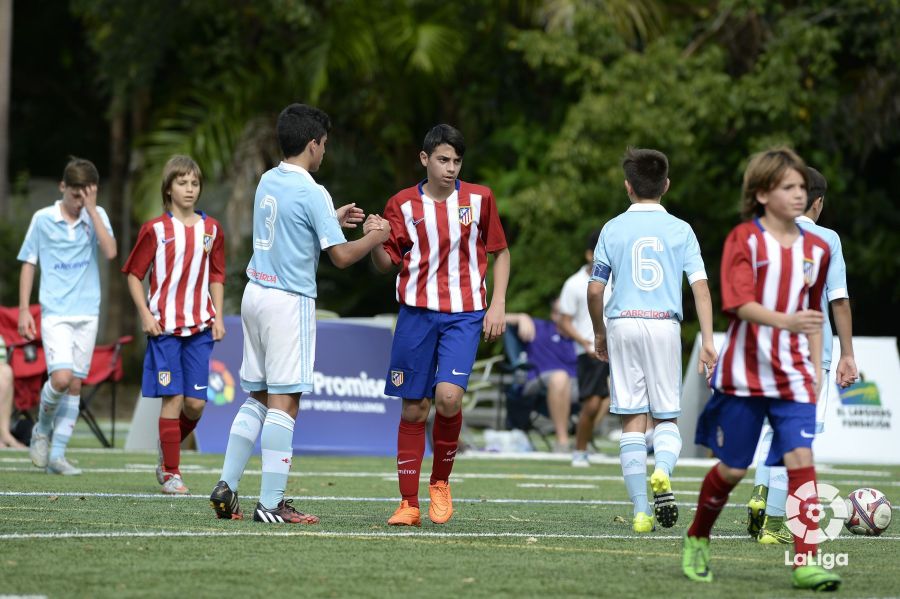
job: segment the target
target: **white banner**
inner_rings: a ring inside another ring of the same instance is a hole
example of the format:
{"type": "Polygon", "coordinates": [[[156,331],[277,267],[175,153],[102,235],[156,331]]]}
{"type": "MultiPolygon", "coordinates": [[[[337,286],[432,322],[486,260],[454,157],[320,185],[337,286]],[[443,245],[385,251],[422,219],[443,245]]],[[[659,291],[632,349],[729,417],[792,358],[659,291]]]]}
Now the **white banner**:
{"type": "MultiPolygon", "coordinates": [[[[862,379],[847,389],[839,389],[835,382],[835,370],[840,354],[839,340],[835,335],[829,384],[832,388],[826,412],[824,432],[815,439],[813,447],[816,462],[834,464],[900,464],[900,445],[897,441],[900,436],[900,358],[898,354],[896,337],[853,337],[855,359],[862,379]]],[[[697,419],[710,394],[705,379],[695,371],[701,341],[698,333],[685,373],[682,398],[682,416],[678,419],[684,445],[682,455],[689,457],[707,457],[711,454],[707,448],[694,444],[697,419]]],[[[721,349],[725,334],[717,333],[713,337],[717,349],[721,349]]]]}

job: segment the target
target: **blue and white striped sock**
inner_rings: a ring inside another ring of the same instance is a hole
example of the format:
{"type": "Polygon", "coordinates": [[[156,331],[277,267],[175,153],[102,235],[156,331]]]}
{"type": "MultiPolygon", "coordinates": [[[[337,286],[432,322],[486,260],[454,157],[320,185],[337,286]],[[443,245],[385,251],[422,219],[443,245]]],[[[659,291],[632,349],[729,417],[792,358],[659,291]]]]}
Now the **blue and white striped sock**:
{"type": "Polygon", "coordinates": [[[260,502],[265,509],[274,509],[283,499],[292,459],[292,441],[295,421],[286,412],[276,409],[269,409],[262,428],[261,440],[262,460],[262,477],[260,493],[260,502]]]}
{"type": "Polygon", "coordinates": [[[770,488],[770,467],[765,465],[771,446],[773,435],[773,429],[767,424],[765,424],[766,431],[762,437],[760,444],[760,457],[756,466],[756,471],[754,481],[754,486],[763,485],[770,488]]]}
{"type": "Polygon", "coordinates": [[[221,479],[225,481],[233,491],[237,492],[240,480],[253,451],[266,417],[267,407],[253,398],[247,398],[235,417],[230,430],[224,461],[221,479]]]}
{"type": "Polygon", "coordinates": [[[776,517],[784,517],[786,513],[786,501],[788,493],[788,477],[786,468],[777,466],[770,469],[769,488],[766,506],[766,515],[776,517]]]}
{"type": "Polygon", "coordinates": [[[80,396],[70,395],[65,395],[60,401],[55,413],[53,433],[48,459],[51,461],[64,457],[66,448],[75,426],[79,412],[80,396]]]}
{"type": "Polygon", "coordinates": [[[673,472],[682,448],[682,441],[678,427],[675,422],[666,421],[658,424],[655,428],[653,434],[653,439],[654,455],[656,468],[660,468],[670,477],[673,472]]]}
{"type": "Polygon", "coordinates": [[[648,501],[646,472],[647,452],[645,433],[623,433],[620,438],[620,460],[627,491],[634,507],[634,515],[640,512],[651,515],[648,501]]]}
{"type": "Polygon", "coordinates": [[[56,413],[61,399],[64,395],[66,390],[58,391],[53,388],[49,378],[42,387],[40,397],[40,406],[37,425],[35,425],[36,431],[44,435],[49,435],[53,429],[56,413]]]}

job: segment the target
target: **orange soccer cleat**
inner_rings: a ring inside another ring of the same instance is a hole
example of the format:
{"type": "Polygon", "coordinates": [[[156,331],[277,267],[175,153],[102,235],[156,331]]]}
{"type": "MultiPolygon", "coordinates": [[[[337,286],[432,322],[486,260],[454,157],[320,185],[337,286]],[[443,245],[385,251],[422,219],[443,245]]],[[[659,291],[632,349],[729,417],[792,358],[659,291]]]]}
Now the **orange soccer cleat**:
{"type": "Polygon", "coordinates": [[[420,511],[418,507],[410,506],[407,500],[402,500],[400,505],[394,513],[388,520],[388,524],[394,526],[421,526],[420,511]]]}
{"type": "Polygon", "coordinates": [[[453,513],[452,499],[450,491],[450,487],[448,481],[439,481],[429,486],[430,501],[429,512],[429,517],[431,521],[437,524],[442,524],[447,522],[451,517],[453,513]]]}

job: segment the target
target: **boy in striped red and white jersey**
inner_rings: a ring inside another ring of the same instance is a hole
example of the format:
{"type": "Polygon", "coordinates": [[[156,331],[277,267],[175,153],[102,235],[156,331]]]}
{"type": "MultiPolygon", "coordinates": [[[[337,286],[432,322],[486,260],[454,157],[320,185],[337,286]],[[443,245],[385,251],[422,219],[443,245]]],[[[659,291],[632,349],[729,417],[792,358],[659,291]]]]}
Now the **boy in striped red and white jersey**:
{"type": "Polygon", "coordinates": [[[710,532],[729,495],[751,464],[765,418],[775,431],[766,465],[786,465],[789,489],[799,513],[792,515],[795,553],[792,581],[795,587],[818,590],[836,590],[842,581],[838,575],[812,563],[823,532],[818,526],[823,507],[819,504],[812,450],[815,427],[817,387],[821,385],[822,337],[822,297],[830,256],[829,246],[823,239],[798,227],[795,220],[806,208],[807,167],[791,149],[777,148],[752,156],[743,177],[743,213],[749,220],[735,227],[726,239],[721,266],[723,309],[732,319],[711,382],[714,392],[699,419],[695,442],[709,447],[720,461],[708,472],[702,484],[694,520],[685,537],[682,568],[685,575],[695,581],[712,582],[709,560],[710,532]]]}
{"type": "MultiPolygon", "coordinates": [[[[389,200],[383,213],[392,230],[388,241],[371,252],[376,269],[384,273],[399,265],[395,294],[401,305],[392,346],[390,366],[384,394],[404,398],[398,434],[398,478],[402,498],[400,506],[387,522],[392,525],[420,525],[418,494],[420,468],[425,449],[426,421],[434,398],[436,413],[433,434],[434,457],[429,490],[430,498],[429,517],[435,523],[444,524],[453,513],[448,479],[454,462],[462,420],[461,405],[482,332],[488,341],[498,338],[505,329],[505,297],[511,259],[493,195],[489,188],[457,180],[466,146],[460,132],[449,125],[437,125],[426,136],[420,158],[428,177],[417,185],[400,191],[389,200]],[[494,255],[492,299],[488,305],[485,281],[489,253],[494,255]]],[[[363,227],[377,226],[368,222],[363,227]]]]}
{"type": "Polygon", "coordinates": [[[217,220],[195,209],[202,190],[202,173],[197,163],[187,156],[174,156],[165,165],[161,190],[165,213],[141,226],[135,246],[121,272],[126,274],[130,294],[140,314],[143,330],[148,336],[142,385],[143,396],[163,398],[159,421],[160,456],[156,475],[164,493],[183,494],[188,492],[180,473],[180,443],[194,430],[204,408],[207,397],[209,361],[214,341],[220,340],[225,333],[222,317],[225,273],[224,238],[222,227],[217,220]],[[150,292],[145,298],[142,281],[150,270],[150,292]]]}

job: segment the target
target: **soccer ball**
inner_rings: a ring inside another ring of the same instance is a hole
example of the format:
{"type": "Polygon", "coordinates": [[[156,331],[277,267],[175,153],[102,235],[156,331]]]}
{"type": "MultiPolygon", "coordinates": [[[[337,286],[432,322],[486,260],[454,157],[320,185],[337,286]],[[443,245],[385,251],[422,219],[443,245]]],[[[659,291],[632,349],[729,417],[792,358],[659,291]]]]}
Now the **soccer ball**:
{"type": "Polygon", "coordinates": [[[849,516],[845,522],[846,527],[852,534],[871,536],[877,536],[887,529],[891,521],[892,515],[892,506],[884,494],[873,488],[860,488],[849,494],[846,500],[847,509],[849,516]]]}

